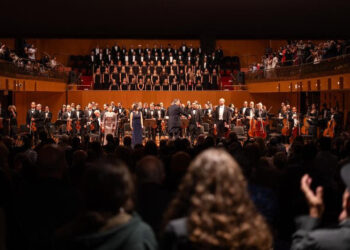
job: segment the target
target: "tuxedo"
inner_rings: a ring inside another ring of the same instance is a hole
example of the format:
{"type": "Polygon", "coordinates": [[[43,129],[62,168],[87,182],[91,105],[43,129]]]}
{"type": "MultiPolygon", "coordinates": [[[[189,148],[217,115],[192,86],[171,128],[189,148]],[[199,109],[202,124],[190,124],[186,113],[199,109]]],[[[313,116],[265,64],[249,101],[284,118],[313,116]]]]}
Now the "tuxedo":
{"type": "Polygon", "coordinates": [[[156,111],[155,113],[155,117],[158,121],[158,119],[163,119],[165,116],[165,110],[164,109],[160,109],[158,110],[154,110],[156,111]]]}
{"type": "Polygon", "coordinates": [[[255,118],[263,118],[261,119],[266,120],[267,115],[266,111],[257,109],[255,111],[255,118]]]}
{"type": "Polygon", "coordinates": [[[52,112],[44,112],[45,125],[46,124],[50,124],[52,119],[52,112]]]}
{"type": "Polygon", "coordinates": [[[170,106],[168,110],[169,117],[168,126],[169,134],[171,137],[173,136],[177,137],[181,135],[181,115],[183,115],[187,117],[188,115],[189,114],[185,113],[181,107],[175,104],[174,104],[170,106]]]}
{"type": "Polygon", "coordinates": [[[76,113],[73,111],[69,111],[71,112],[65,111],[67,112],[63,113],[62,119],[66,121],[70,118],[70,119],[75,120],[77,119],[76,113]]]}
{"type": "Polygon", "coordinates": [[[240,115],[243,117],[245,117],[245,111],[249,108],[247,107],[242,107],[240,110],[240,115]]]}
{"type": "Polygon", "coordinates": [[[84,113],[84,118],[89,119],[90,117],[94,118],[95,116],[94,112],[91,108],[91,110],[85,110],[84,113]]]}
{"type": "Polygon", "coordinates": [[[42,128],[44,127],[45,115],[43,111],[36,110],[33,116],[37,129],[42,128]]]}
{"type": "Polygon", "coordinates": [[[229,124],[231,119],[230,114],[231,114],[227,106],[218,106],[215,110],[214,114],[213,115],[214,120],[217,127],[217,136],[220,138],[224,135],[225,131],[225,125],[227,125],[229,124]]]}
{"type": "Polygon", "coordinates": [[[197,109],[193,109],[191,108],[188,112],[189,115],[191,115],[191,117],[189,121],[189,133],[191,137],[191,141],[193,142],[195,138],[197,138],[200,132],[200,128],[197,126],[201,124],[202,119],[201,115],[201,111],[197,109]]]}
{"type": "Polygon", "coordinates": [[[247,108],[245,111],[244,116],[246,117],[250,117],[252,113],[252,116],[256,115],[255,114],[255,110],[256,112],[255,108],[247,108]]]}
{"type": "Polygon", "coordinates": [[[85,115],[84,111],[80,110],[79,110],[75,112],[76,114],[76,119],[82,121],[84,121],[85,117],[85,115]]]}
{"type": "Polygon", "coordinates": [[[152,109],[148,109],[147,113],[145,114],[145,118],[148,119],[156,118],[156,110],[154,109],[150,110],[152,109]]]}
{"type": "Polygon", "coordinates": [[[126,114],[126,110],[125,109],[121,107],[117,107],[116,110],[116,114],[117,112],[118,117],[124,117],[126,114]]]}
{"type": "Polygon", "coordinates": [[[31,121],[31,118],[33,118],[36,111],[35,109],[31,109],[27,111],[26,120],[27,125],[30,125],[31,121]]]}

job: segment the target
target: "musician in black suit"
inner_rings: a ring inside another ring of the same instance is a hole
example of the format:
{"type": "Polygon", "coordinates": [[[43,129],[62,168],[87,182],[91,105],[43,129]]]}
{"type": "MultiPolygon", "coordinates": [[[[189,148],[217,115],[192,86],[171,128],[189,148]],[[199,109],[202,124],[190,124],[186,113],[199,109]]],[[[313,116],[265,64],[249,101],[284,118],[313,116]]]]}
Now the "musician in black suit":
{"type": "Polygon", "coordinates": [[[76,114],[72,109],[70,105],[67,105],[67,110],[62,116],[62,120],[66,121],[66,125],[63,127],[66,129],[63,129],[71,134],[75,134],[75,126],[76,114]],[[67,124],[70,120],[72,129],[71,131],[67,131],[67,124]]]}
{"type": "Polygon", "coordinates": [[[36,110],[33,115],[32,117],[34,122],[35,122],[36,130],[34,133],[35,143],[36,144],[39,138],[39,134],[44,131],[44,124],[45,118],[44,113],[42,110],[42,106],[41,104],[37,104],[36,106],[36,110]]]}
{"type": "Polygon", "coordinates": [[[180,100],[175,98],[168,110],[169,119],[168,126],[169,136],[177,138],[177,137],[181,136],[181,115],[191,118],[191,116],[184,112],[180,105],[180,100]]]}
{"type": "Polygon", "coordinates": [[[245,111],[244,116],[247,120],[246,119],[246,123],[248,130],[250,127],[250,123],[249,123],[251,119],[255,119],[254,118],[256,111],[255,107],[254,102],[251,101],[249,105],[249,109],[248,107],[245,111]]]}
{"type": "Polygon", "coordinates": [[[94,113],[94,115],[90,125],[89,126],[90,135],[93,140],[95,140],[99,141],[101,136],[100,130],[101,122],[100,112],[99,110],[95,110],[94,113]]]}
{"type": "Polygon", "coordinates": [[[320,113],[321,118],[319,122],[320,127],[323,129],[325,129],[327,126],[328,121],[330,120],[331,114],[330,110],[327,108],[327,104],[325,103],[324,102],[323,107],[320,113]]]}
{"type": "Polygon", "coordinates": [[[222,97],[219,101],[219,106],[215,109],[214,116],[214,128],[218,129],[217,130],[217,134],[218,138],[219,138],[223,137],[225,132],[225,128],[229,128],[230,120],[231,120],[230,113],[230,112],[227,106],[225,106],[225,99],[223,98],[222,97]]]}
{"type": "Polygon", "coordinates": [[[26,120],[27,127],[30,128],[31,123],[33,119],[32,119],[36,111],[36,103],[34,102],[31,103],[31,108],[27,111],[26,120]]]}
{"type": "MultiPolygon", "coordinates": [[[[80,129],[81,130],[76,132],[80,132],[81,135],[85,134],[86,130],[84,127],[84,126],[86,123],[85,116],[85,112],[81,110],[81,106],[78,104],[76,107],[75,113],[76,115],[76,121],[79,121],[80,129]]],[[[75,123],[76,126],[75,127],[77,131],[77,123],[75,123]]]]}
{"type": "MultiPolygon", "coordinates": [[[[153,103],[151,103],[149,108],[145,115],[145,119],[156,119],[156,111],[153,103]]],[[[147,127],[146,130],[148,134],[148,138],[149,138],[153,140],[155,140],[156,134],[156,128],[151,128],[147,127]]]]}
{"type": "Polygon", "coordinates": [[[48,134],[49,136],[50,134],[50,130],[52,118],[52,112],[49,111],[49,107],[47,106],[45,106],[44,117],[44,127],[48,134]]]}
{"type": "Polygon", "coordinates": [[[160,137],[162,132],[161,125],[163,118],[164,120],[165,114],[165,110],[161,108],[160,104],[158,104],[158,106],[157,104],[155,108],[156,114],[155,112],[155,117],[157,121],[157,127],[160,137]]]}
{"type": "Polygon", "coordinates": [[[255,111],[255,119],[257,119],[266,120],[267,114],[265,110],[263,110],[262,103],[258,103],[257,105],[257,109],[255,111]]]}
{"type": "Polygon", "coordinates": [[[192,144],[193,143],[200,133],[200,128],[202,120],[201,113],[200,115],[200,110],[198,110],[198,106],[197,103],[192,103],[192,107],[191,108],[188,112],[191,117],[189,121],[189,132],[191,140],[192,144]]]}

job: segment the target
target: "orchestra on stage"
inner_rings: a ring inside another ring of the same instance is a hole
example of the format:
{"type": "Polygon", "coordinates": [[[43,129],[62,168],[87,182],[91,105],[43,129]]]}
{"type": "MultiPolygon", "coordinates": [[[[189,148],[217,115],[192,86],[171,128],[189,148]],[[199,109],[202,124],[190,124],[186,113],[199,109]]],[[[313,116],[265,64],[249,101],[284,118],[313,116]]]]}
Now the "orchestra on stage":
{"type": "MultiPolygon", "coordinates": [[[[274,136],[280,136],[284,144],[291,144],[297,136],[303,136],[311,140],[324,136],[333,138],[343,130],[343,118],[336,107],[329,108],[324,104],[320,111],[315,103],[310,106],[305,114],[298,113],[297,107],[283,102],[277,114],[270,114],[271,108],[267,109],[261,102],[257,103],[245,101],[240,109],[233,104],[226,105],[225,101],[222,97],[216,105],[208,102],[203,105],[196,101],[192,102],[182,103],[176,98],[169,107],[165,107],[163,103],[134,103],[129,109],[120,103],[111,102],[100,107],[98,103],[92,101],[85,107],[74,103],[63,105],[57,115],[57,120],[53,123],[53,115],[48,106],[43,108],[41,104],[32,102],[26,114],[26,128],[21,133],[32,134],[35,143],[39,142],[40,133],[45,132],[50,136],[56,138],[65,134],[71,136],[78,136],[82,138],[87,138],[91,141],[100,141],[102,145],[106,143],[106,137],[109,133],[114,137],[123,138],[128,135],[132,136],[134,144],[142,144],[144,140],[158,140],[169,138],[187,137],[193,144],[199,135],[203,134],[221,138],[227,137],[231,132],[235,132],[241,139],[256,137],[268,138],[274,136]]],[[[12,104],[6,109],[0,106],[0,134],[12,137],[17,137],[17,116],[16,107],[12,104]]]]}

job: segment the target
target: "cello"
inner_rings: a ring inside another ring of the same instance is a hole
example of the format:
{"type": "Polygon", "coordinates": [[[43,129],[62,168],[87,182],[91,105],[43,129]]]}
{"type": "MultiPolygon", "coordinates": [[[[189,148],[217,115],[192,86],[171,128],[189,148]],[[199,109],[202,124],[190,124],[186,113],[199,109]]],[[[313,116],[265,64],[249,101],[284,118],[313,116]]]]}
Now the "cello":
{"type": "Polygon", "coordinates": [[[249,120],[249,128],[248,133],[249,137],[253,137],[255,136],[256,122],[256,121],[252,116],[249,120]]]}
{"type": "Polygon", "coordinates": [[[300,124],[297,114],[294,114],[292,117],[292,118],[294,122],[294,123],[293,127],[291,131],[291,135],[289,139],[290,144],[292,144],[294,140],[300,133],[300,124]]]}
{"type": "Polygon", "coordinates": [[[287,117],[282,120],[283,124],[283,128],[282,128],[281,132],[283,136],[289,136],[290,132],[290,126],[288,118],[288,114],[287,113],[287,117]]]}

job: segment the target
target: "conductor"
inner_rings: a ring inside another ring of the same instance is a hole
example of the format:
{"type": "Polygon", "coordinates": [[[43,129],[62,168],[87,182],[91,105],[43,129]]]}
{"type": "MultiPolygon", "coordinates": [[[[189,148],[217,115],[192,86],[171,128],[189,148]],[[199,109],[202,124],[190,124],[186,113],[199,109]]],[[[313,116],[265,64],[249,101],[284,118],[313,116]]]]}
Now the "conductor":
{"type": "Polygon", "coordinates": [[[184,112],[184,111],[180,106],[180,100],[178,99],[174,99],[171,105],[168,110],[169,118],[168,126],[169,134],[170,137],[174,137],[176,138],[180,136],[181,134],[181,115],[185,116],[190,119],[192,117],[191,116],[184,112]]]}

